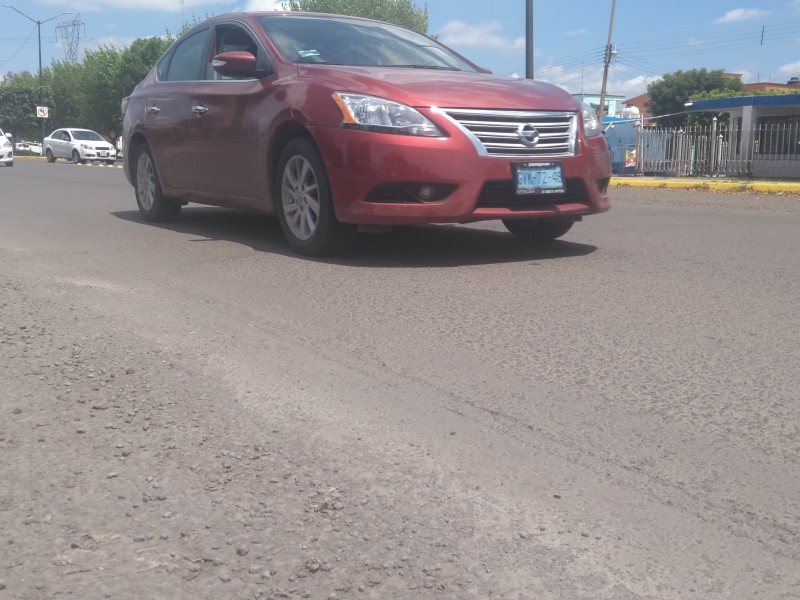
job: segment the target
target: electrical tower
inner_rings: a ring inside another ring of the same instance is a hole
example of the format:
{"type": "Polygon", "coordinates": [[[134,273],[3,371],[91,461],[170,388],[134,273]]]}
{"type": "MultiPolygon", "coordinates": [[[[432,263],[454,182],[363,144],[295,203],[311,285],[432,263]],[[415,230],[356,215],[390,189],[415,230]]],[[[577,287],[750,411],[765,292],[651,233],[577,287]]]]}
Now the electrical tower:
{"type": "Polygon", "coordinates": [[[85,24],[81,21],[80,14],[76,14],[73,19],[62,18],[56,28],[57,36],[60,40],[64,49],[65,56],[67,61],[73,63],[77,62],[82,27],[85,37],[85,24]]]}

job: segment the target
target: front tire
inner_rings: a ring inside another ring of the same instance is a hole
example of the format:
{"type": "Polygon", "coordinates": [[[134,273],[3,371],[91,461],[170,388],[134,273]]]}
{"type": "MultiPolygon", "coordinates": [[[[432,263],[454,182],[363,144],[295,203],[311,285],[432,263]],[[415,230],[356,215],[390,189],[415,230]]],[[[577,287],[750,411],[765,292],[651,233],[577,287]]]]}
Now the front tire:
{"type": "Polygon", "coordinates": [[[83,164],[87,161],[81,159],[80,154],[77,150],[73,150],[72,153],[71,158],[71,162],[74,164],[83,164]]]}
{"type": "Polygon", "coordinates": [[[48,163],[54,163],[56,160],[50,148],[49,150],[49,147],[46,151],[46,158],[48,163]]]}
{"type": "Polygon", "coordinates": [[[135,167],[134,186],[138,208],[146,220],[154,222],[175,220],[179,215],[182,204],[164,195],[160,183],[155,163],[150,149],[147,143],[143,142],[139,147],[134,163],[135,167]]]}
{"type": "Polygon", "coordinates": [[[319,152],[311,142],[302,138],[297,138],[289,143],[283,151],[279,161],[275,186],[276,209],[283,233],[290,247],[297,253],[310,256],[330,255],[341,251],[354,239],[355,226],[337,221],[326,171],[319,152]]]}
{"type": "Polygon", "coordinates": [[[564,235],[572,228],[574,221],[549,220],[545,219],[540,220],[534,219],[507,219],[502,222],[508,230],[515,236],[526,241],[537,242],[547,242],[552,241],[564,235]]]}

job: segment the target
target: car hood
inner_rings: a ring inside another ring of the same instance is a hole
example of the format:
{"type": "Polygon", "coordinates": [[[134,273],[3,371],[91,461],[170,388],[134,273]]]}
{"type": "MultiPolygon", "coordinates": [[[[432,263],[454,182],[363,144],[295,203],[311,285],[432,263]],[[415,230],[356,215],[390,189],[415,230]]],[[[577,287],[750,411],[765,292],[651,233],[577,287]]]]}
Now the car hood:
{"type": "Polygon", "coordinates": [[[471,73],[409,68],[364,67],[320,65],[301,65],[299,69],[299,77],[322,79],[340,91],[369,94],[387,98],[419,108],[436,106],[441,107],[546,110],[579,110],[579,104],[568,92],[554,85],[538,81],[505,77],[484,73],[471,73]]]}

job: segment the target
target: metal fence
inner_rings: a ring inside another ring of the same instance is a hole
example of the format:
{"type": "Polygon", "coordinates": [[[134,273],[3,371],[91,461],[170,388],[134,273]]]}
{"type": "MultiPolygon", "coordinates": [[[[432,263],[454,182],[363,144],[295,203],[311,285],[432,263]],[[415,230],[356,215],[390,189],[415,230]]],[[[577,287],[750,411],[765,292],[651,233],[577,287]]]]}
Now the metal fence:
{"type": "Polygon", "coordinates": [[[800,178],[800,119],[794,118],[771,123],[769,119],[750,130],[714,126],[676,129],[644,128],[638,129],[635,151],[636,173],[644,175],[733,177],[771,177],[800,178]]]}

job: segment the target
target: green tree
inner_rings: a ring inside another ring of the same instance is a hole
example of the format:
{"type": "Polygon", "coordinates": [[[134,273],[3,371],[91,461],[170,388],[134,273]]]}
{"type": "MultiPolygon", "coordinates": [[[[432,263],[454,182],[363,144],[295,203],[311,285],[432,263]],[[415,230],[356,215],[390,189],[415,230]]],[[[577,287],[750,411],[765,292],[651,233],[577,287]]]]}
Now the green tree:
{"type": "Polygon", "coordinates": [[[39,138],[41,124],[36,115],[36,107],[38,103],[39,84],[38,76],[26,71],[16,73],[8,73],[0,86],[0,123],[5,131],[13,132],[15,140],[35,140],[39,138]]]}
{"type": "Polygon", "coordinates": [[[154,37],[136,39],[120,53],[120,61],[115,80],[115,91],[120,94],[120,100],[124,97],[128,96],[149,71],[174,40],[172,37],[159,38],[154,37]]]}
{"type": "Polygon", "coordinates": [[[287,4],[290,11],[316,12],[356,16],[378,20],[398,25],[425,34],[428,28],[428,10],[426,2],[423,8],[417,7],[412,0],[290,0],[287,4]]]}
{"type": "Polygon", "coordinates": [[[76,92],[76,98],[81,110],[81,121],[72,126],[84,127],[94,130],[105,136],[112,132],[118,131],[120,126],[120,101],[123,93],[115,88],[114,84],[117,80],[121,65],[121,51],[111,46],[101,46],[99,49],[86,51],[76,92]]]}
{"type": "Polygon", "coordinates": [[[82,112],[78,92],[78,86],[83,75],[81,64],[64,61],[54,61],[45,72],[45,87],[51,100],[50,105],[50,117],[47,124],[48,129],[47,134],[58,128],[80,123],[82,119],[82,112]]]}
{"type": "Polygon", "coordinates": [[[672,115],[658,120],[660,126],[669,127],[684,126],[687,122],[684,103],[697,94],[714,91],[735,92],[745,89],[739,78],[729,77],[721,70],[694,69],[689,71],[678,71],[665,75],[660,79],[647,86],[650,99],[648,106],[653,115],[672,115]]]}

